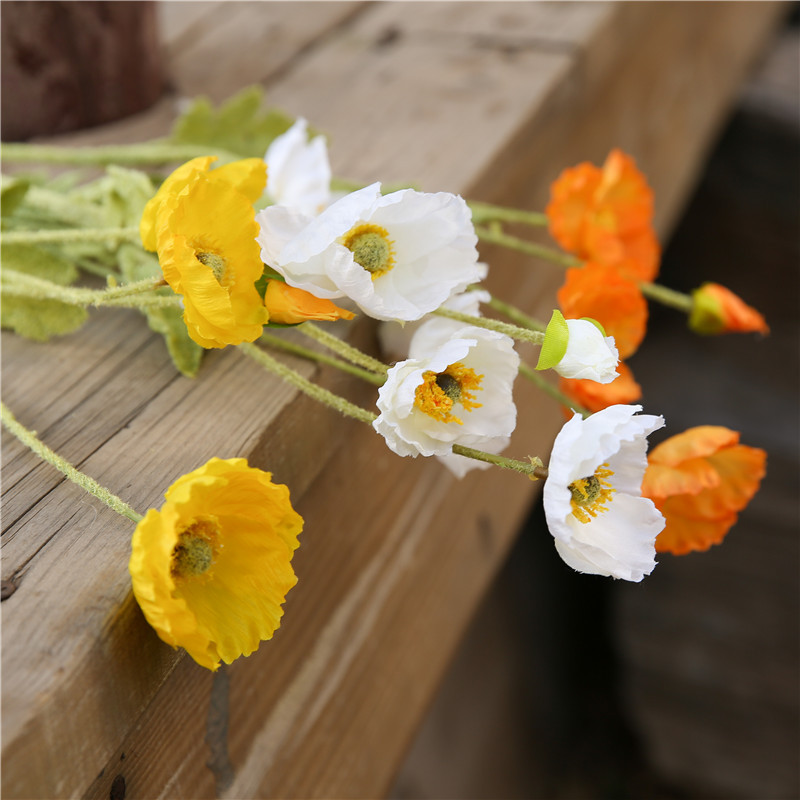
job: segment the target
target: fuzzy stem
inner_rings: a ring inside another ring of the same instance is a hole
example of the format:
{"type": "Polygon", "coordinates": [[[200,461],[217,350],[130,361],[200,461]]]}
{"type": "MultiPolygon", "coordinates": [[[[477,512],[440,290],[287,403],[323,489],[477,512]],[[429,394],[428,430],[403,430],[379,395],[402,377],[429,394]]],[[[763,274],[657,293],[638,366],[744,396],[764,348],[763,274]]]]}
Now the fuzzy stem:
{"type": "Polygon", "coordinates": [[[387,366],[381,362],[371,357],[319,327],[309,322],[305,322],[297,327],[299,331],[330,349],[349,361],[377,374],[385,376],[388,370],[387,366]]]}
{"type": "Polygon", "coordinates": [[[455,444],[451,447],[453,453],[471,458],[528,475],[532,479],[546,479],[548,475],[548,469],[532,462],[525,462],[486,452],[467,447],[462,445],[455,444]]]}
{"type": "Polygon", "coordinates": [[[113,510],[136,523],[140,521],[143,517],[135,511],[122,500],[100,485],[96,481],[78,470],[44,444],[33,431],[29,430],[19,423],[5,404],[0,403],[0,415],[4,426],[25,445],[41,458],[53,466],[73,482],[97,498],[113,510]]]}
{"type": "Polygon", "coordinates": [[[443,307],[431,313],[436,315],[495,331],[516,339],[537,345],[541,345],[544,340],[544,333],[527,329],[492,319],[464,314],[443,307]]]}
{"type": "Polygon", "coordinates": [[[673,308],[688,314],[691,312],[693,305],[692,297],[683,293],[668,288],[659,284],[643,282],[639,284],[640,291],[647,297],[669,307],[673,308]]]}
{"type": "Polygon", "coordinates": [[[555,263],[561,266],[570,267],[579,265],[581,261],[573,256],[562,253],[554,249],[518,238],[489,228],[475,227],[476,233],[481,240],[491,244],[495,244],[555,263]]]}
{"type": "Polygon", "coordinates": [[[118,306],[135,308],[148,307],[179,306],[181,300],[176,296],[154,296],[138,297],[134,296],[159,288],[162,282],[152,278],[104,290],[97,290],[75,287],[65,286],[11,269],[7,267],[3,272],[3,291],[9,294],[26,296],[36,299],[53,299],[69,304],[83,307],[118,306]]]}
{"type": "Polygon", "coordinates": [[[66,243],[101,242],[126,240],[133,241],[138,241],[140,236],[138,227],[128,227],[124,228],[86,228],[26,231],[16,231],[3,233],[1,239],[4,244],[34,244],[55,242],[66,243]]]}
{"type": "Polygon", "coordinates": [[[15,143],[4,143],[0,149],[0,158],[7,163],[32,163],[98,166],[114,164],[127,166],[161,164],[186,161],[198,156],[209,155],[217,155],[223,161],[236,160],[238,156],[219,148],[196,145],[174,145],[162,140],[154,140],[147,142],[128,145],[69,147],[15,143]]]}
{"type": "Polygon", "coordinates": [[[296,371],[278,361],[265,351],[250,343],[242,343],[238,348],[244,353],[258,363],[264,368],[280,377],[288,383],[319,402],[332,408],[344,415],[371,424],[376,418],[375,414],[359,407],[354,404],[307,379],[296,371]]]}
{"type": "Polygon", "coordinates": [[[574,401],[554,386],[535,370],[523,362],[519,368],[519,374],[529,380],[546,393],[563,405],[582,415],[585,418],[591,415],[590,411],[574,401]]]}
{"type": "Polygon", "coordinates": [[[336,358],[306,348],[265,332],[260,338],[261,342],[269,346],[303,358],[332,366],[342,371],[360,378],[380,387],[384,382],[384,378],[374,372],[368,371],[336,358]]]}
{"type": "Polygon", "coordinates": [[[499,221],[512,223],[517,222],[537,227],[547,226],[549,222],[546,214],[514,208],[503,207],[476,201],[467,201],[472,213],[473,224],[477,225],[494,221],[499,221]]]}
{"type": "Polygon", "coordinates": [[[533,330],[544,332],[547,328],[544,324],[532,318],[516,307],[493,296],[488,301],[487,305],[506,316],[519,326],[533,330]]]}

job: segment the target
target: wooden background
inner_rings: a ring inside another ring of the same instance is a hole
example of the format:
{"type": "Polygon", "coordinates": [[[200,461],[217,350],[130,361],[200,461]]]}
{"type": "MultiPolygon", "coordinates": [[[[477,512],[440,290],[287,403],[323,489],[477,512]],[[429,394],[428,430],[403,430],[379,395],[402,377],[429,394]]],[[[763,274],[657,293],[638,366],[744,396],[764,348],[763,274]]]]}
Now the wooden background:
{"type": "MultiPolygon", "coordinates": [[[[144,621],[130,593],[127,566],[131,525],[91,500],[3,434],[3,687],[3,792],[7,797],[210,796],[373,797],[385,794],[467,624],[503,560],[538,490],[526,480],[495,471],[455,481],[436,463],[395,458],[367,427],[324,413],[233,351],[210,353],[197,381],[177,376],[158,341],[134,312],[102,311],[81,332],[41,347],[3,333],[3,390],[5,402],[52,447],[140,510],[159,505],[168,483],[213,456],[246,456],[288,484],[307,525],[295,563],[300,582],[288,598],[283,625],[273,641],[214,677],[160,642],[144,621]]],[[[163,3],[158,6],[170,93],[144,115],[62,139],[71,142],[133,142],[167,132],[178,98],[203,93],[218,101],[253,81],[267,86],[270,101],[329,133],[334,171],[353,180],[414,181],[423,189],[461,192],[470,198],[542,208],[550,181],[565,166],[587,158],[599,163],[613,145],[633,153],[656,189],[659,232],[669,233],[742,77],[784,11],[782,4],[325,3],[163,3]]],[[[483,248],[492,267],[488,288],[545,318],[553,306],[560,272],[483,248]]],[[[546,454],[562,419],[559,410],[524,384],[515,392],[522,420],[509,452],[546,454]]],[[[306,374],[366,405],[373,401],[372,391],[305,364],[306,374]]],[[[362,323],[355,335],[374,348],[374,329],[362,323]]]]}

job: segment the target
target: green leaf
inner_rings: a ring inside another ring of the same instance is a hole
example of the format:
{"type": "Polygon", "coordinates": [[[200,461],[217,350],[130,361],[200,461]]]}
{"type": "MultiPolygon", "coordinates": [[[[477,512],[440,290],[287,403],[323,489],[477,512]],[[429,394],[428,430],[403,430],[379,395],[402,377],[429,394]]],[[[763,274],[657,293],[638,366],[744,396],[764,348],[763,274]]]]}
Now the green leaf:
{"type": "MultiPolygon", "coordinates": [[[[194,377],[199,369],[204,352],[203,348],[193,341],[189,335],[180,308],[154,308],[144,310],[150,329],[164,336],[167,349],[176,368],[186,377],[194,377]]],[[[161,275],[161,270],[157,257],[132,244],[126,243],[119,248],[119,264],[124,279],[131,282],[161,275]]],[[[169,294],[173,290],[165,288],[162,293],[169,294]]]]}
{"type": "Polygon", "coordinates": [[[567,349],[569,334],[567,322],[560,311],[554,310],[551,319],[546,328],[545,335],[536,369],[540,370],[551,369],[561,362],[567,349]]]}
{"type": "Polygon", "coordinates": [[[38,341],[46,341],[54,336],[67,334],[81,327],[89,317],[86,309],[51,299],[37,299],[21,296],[4,294],[0,311],[0,325],[4,328],[11,329],[24,337],[38,341]]]}
{"type": "Polygon", "coordinates": [[[0,185],[0,216],[6,217],[11,215],[22,202],[30,186],[30,182],[26,180],[12,177],[2,176],[2,182],[0,185]]]}
{"type": "Polygon", "coordinates": [[[264,96],[261,87],[254,86],[244,89],[225,102],[219,109],[215,111],[207,98],[198,98],[176,122],[169,138],[170,143],[177,144],[203,145],[211,149],[221,149],[242,157],[263,157],[269,144],[279,135],[289,129],[294,121],[291,117],[276,109],[262,110],[264,96]]]}
{"type": "Polygon", "coordinates": [[[73,264],[45,246],[29,244],[13,244],[1,243],[0,248],[0,257],[4,267],[18,271],[62,285],[69,285],[78,278],[78,270],[73,264]]]}

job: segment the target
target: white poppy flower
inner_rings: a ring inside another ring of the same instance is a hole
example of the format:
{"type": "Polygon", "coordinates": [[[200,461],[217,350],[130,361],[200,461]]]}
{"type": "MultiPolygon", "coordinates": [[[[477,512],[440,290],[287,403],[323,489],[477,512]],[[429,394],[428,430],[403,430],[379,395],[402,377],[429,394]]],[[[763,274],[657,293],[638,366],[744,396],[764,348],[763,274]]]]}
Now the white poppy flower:
{"type": "Polygon", "coordinates": [[[599,324],[587,318],[581,319],[565,319],[559,310],[554,310],[546,329],[537,369],[552,369],[564,378],[575,379],[587,379],[603,384],[612,382],[618,375],[616,368],[619,362],[619,355],[613,337],[607,337],[599,324]]]}
{"type": "Polygon", "coordinates": [[[665,520],[650,500],[641,496],[641,484],[646,465],[647,435],[664,426],[663,416],[636,415],[642,406],[614,405],[596,413],[584,420],[578,413],[565,424],[555,439],[543,492],[543,501],[548,527],[555,540],[556,549],[569,566],[581,572],[609,576],[638,582],[655,567],[655,538],[665,525],[665,520]]]}
{"type": "MultiPolygon", "coordinates": [[[[428,315],[420,320],[412,322],[381,322],[378,328],[378,337],[382,352],[386,360],[397,361],[409,357],[411,342],[419,327],[436,322],[436,330],[441,329],[444,338],[448,338],[452,332],[463,327],[464,323],[442,317],[428,315]]],[[[443,308],[474,316],[480,316],[480,304],[489,302],[491,296],[486,290],[474,289],[453,296],[443,304],[443,308]]],[[[488,265],[480,261],[477,266],[482,269],[480,280],[484,279],[488,273],[488,265]]]]}
{"type": "MultiPolygon", "coordinates": [[[[513,382],[518,370],[519,360],[510,338],[496,332],[464,325],[452,338],[439,344],[429,355],[401,362],[390,369],[385,383],[379,390],[378,407],[381,413],[372,425],[386,440],[391,450],[401,456],[438,455],[460,477],[472,466],[471,459],[452,454],[452,445],[459,444],[496,453],[505,446],[516,424],[516,410],[512,397],[513,382]]],[[[416,337],[426,334],[421,327],[416,337]]]]}
{"type": "Polygon", "coordinates": [[[267,165],[267,181],[266,190],[271,200],[277,204],[291,207],[304,214],[314,216],[321,212],[331,201],[330,183],[331,173],[325,138],[319,135],[308,141],[307,121],[299,117],[288,131],[274,139],[268,148],[264,159],[267,165]]]}
{"type": "Polygon", "coordinates": [[[461,197],[446,193],[427,194],[405,189],[382,197],[377,183],[344,196],[313,219],[285,206],[269,206],[256,216],[262,230],[258,236],[264,262],[284,276],[288,284],[327,299],[349,296],[368,315],[381,320],[415,320],[436,309],[451,296],[462,291],[483,274],[477,264],[477,241],[468,207],[461,197]]]}

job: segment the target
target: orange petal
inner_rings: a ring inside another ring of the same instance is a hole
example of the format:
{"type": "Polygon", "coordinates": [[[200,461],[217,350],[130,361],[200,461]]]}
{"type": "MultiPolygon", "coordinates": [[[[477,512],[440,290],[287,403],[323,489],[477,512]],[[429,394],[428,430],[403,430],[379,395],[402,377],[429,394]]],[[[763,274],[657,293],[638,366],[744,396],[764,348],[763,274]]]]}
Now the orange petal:
{"type": "Polygon", "coordinates": [[[632,372],[626,364],[620,362],[617,367],[619,374],[611,383],[601,384],[591,380],[560,379],[560,390],[593,413],[615,404],[632,404],[642,396],[641,387],[635,380],[632,372]]]}
{"type": "Polygon", "coordinates": [[[710,456],[721,450],[739,444],[739,433],[721,426],[697,426],[675,435],[656,446],[648,455],[648,462],[671,466],[677,466],[690,459],[710,456]]]}
{"type": "Polygon", "coordinates": [[[648,312],[647,304],[636,283],[622,278],[614,268],[588,262],[584,267],[567,269],[565,282],[558,293],[558,299],[565,317],[573,319],[587,317],[597,320],[604,328],[607,334],[613,336],[621,358],[626,359],[635,352],[645,335],[648,312]]]}
{"type": "Polygon", "coordinates": [[[270,321],[281,324],[294,324],[309,320],[333,321],[339,319],[352,319],[355,314],[337,306],[329,300],[319,298],[304,290],[290,286],[278,280],[270,280],[267,285],[264,302],[269,313],[270,321]]]}
{"type": "Polygon", "coordinates": [[[669,552],[675,555],[684,555],[690,552],[708,550],[712,545],[721,543],[728,531],[738,519],[735,511],[722,518],[707,520],[691,518],[683,515],[679,509],[673,507],[675,499],[668,499],[662,504],[656,504],[666,519],[666,526],[656,539],[655,547],[657,552],[669,552]]]}
{"type": "Polygon", "coordinates": [[[642,495],[654,500],[684,494],[695,495],[704,490],[719,486],[721,481],[720,477],[716,470],[706,459],[696,458],[685,462],[678,467],[668,466],[656,463],[649,463],[642,483],[642,495]]]}
{"type": "Polygon", "coordinates": [[[587,162],[583,162],[574,167],[564,170],[551,186],[551,199],[546,209],[552,235],[565,250],[582,254],[584,233],[587,216],[593,209],[593,198],[600,181],[601,173],[597,167],[587,162]]]}
{"type": "Polygon", "coordinates": [[[650,226],[652,221],[654,200],[652,192],[644,176],[637,168],[634,159],[616,148],[610,152],[602,169],[601,180],[595,193],[595,204],[597,208],[613,215],[616,235],[624,238],[650,226]]]}

